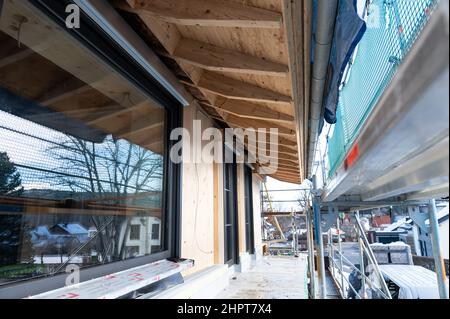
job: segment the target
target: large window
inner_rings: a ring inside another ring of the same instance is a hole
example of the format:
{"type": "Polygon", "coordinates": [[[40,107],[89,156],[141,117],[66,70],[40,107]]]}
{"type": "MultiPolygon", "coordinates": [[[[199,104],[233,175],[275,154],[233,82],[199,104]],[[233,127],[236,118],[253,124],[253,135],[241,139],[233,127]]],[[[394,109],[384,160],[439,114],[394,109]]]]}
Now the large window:
{"type": "Polygon", "coordinates": [[[237,172],[236,155],[225,146],[224,155],[232,153],[233,162],[229,163],[225,161],[224,166],[224,236],[224,261],[230,265],[238,264],[239,260],[238,243],[239,239],[238,234],[238,218],[237,195],[237,172]]]}
{"type": "MultiPolygon", "coordinates": [[[[176,209],[176,191],[168,191],[177,175],[176,169],[167,160],[167,131],[176,124],[174,110],[158,102],[130,76],[126,75],[74,37],[69,31],[27,1],[11,0],[3,2],[0,21],[0,286],[24,279],[63,273],[67,264],[76,264],[82,267],[106,264],[142,256],[168,256],[173,253],[173,237],[170,231],[176,209]],[[154,225],[159,225],[157,236],[154,225]]],[[[129,74],[135,65],[130,63],[129,74]]]]}
{"type": "Polygon", "coordinates": [[[246,246],[246,251],[250,253],[250,254],[254,254],[255,250],[254,245],[254,222],[253,213],[254,215],[253,206],[253,185],[252,172],[252,168],[244,164],[244,193],[245,215],[245,224],[246,246]]]}

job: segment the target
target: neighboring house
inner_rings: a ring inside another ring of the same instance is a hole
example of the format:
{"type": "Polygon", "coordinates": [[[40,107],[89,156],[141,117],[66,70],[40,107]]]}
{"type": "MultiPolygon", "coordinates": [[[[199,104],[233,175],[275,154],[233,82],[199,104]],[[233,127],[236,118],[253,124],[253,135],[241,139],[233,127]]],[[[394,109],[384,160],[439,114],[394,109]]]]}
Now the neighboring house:
{"type": "Polygon", "coordinates": [[[77,223],[60,223],[50,227],[43,225],[38,226],[31,231],[31,241],[34,250],[38,255],[43,254],[66,253],[71,250],[72,246],[83,244],[89,240],[89,231],[81,225],[77,223]]]}
{"type": "Polygon", "coordinates": [[[50,231],[54,237],[55,236],[61,235],[69,237],[78,239],[81,242],[86,242],[88,239],[89,234],[88,230],[81,225],[77,223],[60,223],[50,228],[50,231]]]}
{"type": "MultiPolygon", "coordinates": [[[[442,255],[444,259],[449,259],[449,208],[448,204],[444,207],[437,207],[442,209],[438,211],[437,215],[439,226],[439,231],[440,247],[442,255]]],[[[433,255],[431,238],[429,233],[418,227],[418,237],[420,249],[421,256],[425,256],[432,257],[433,255]]],[[[425,223],[428,227],[430,221],[426,219],[425,223]]]]}
{"type": "Polygon", "coordinates": [[[414,247],[414,243],[405,239],[412,230],[413,222],[411,218],[405,217],[393,223],[380,228],[369,231],[369,238],[372,243],[378,243],[387,244],[402,241],[414,247]]]}
{"type": "MultiPolygon", "coordinates": [[[[374,243],[376,242],[386,244],[394,242],[401,241],[411,246],[412,253],[418,255],[418,256],[431,257],[433,256],[432,244],[430,234],[425,230],[416,225],[412,219],[408,217],[405,217],[383,228],[369,231],[369,240],[374,243]]],[[[448,204],[445,206],[437,206],[438,212],[437,216],[439,225],[440,248],[444,259],[449,259],[449,211],[448,204]]],[[[429,221],[428,219],[424,222],[428,227],[429,221]]]]}
{"type": "Polygon", "coordinates": [[[374,216],[372,219],[372,227],[376,227],[377,228],[383,226],[381,225],[391,224],[391,219],[389,215],[380,215],[378,216],[374,216]]]}
{"type": "Polygon", "coordinates": [[[161,220],[155,217],[132,217],[128,225],[124,224],[121,231],[127,233],[126,236],[120,236],[121,238],[125,238],[125,255],[128,257],[134,257],[141,256],[159,251],[161,248],[161,220]]]}

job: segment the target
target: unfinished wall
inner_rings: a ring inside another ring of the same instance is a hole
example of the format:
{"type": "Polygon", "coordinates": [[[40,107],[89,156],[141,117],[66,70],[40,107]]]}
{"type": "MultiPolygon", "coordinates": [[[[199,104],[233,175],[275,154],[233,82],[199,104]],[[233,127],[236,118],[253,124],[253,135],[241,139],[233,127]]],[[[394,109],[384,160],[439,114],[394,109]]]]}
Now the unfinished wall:
{"type": "Polygon", "coordinates": [[[214,260],[215,264],[224,264],[224,238],[225,234],[224,225],[224,204],[223,168],[223,164],[217,162],[214,166],[214,229],[215,233],[214,244],[214,260]]]}
{"type": "MultiPolygon", "coordinates": [[[[182,172],[182,198],[181,257],[195,260],[195,266],[185,274],[198,271],[214,264],[214,240],[215,236],[214,217],[214,164],[188,162],[184,162],[182,172]]],[[[191,137],[191,141],[184,140],[183,149],[190,146],[192,155],[197,153],[194,148],[197,142],[193,144],[193,120],[201,120],[202,128],[212,127],[211,120],[202,113],[196,105],[192,105],[184,109],[184,127],[189,130],[191,137]]]]}
{"type": "MultiPolygon", "coordinates": [[[[184,161],[182,172],[182,198],[181,257],[195,260],[195,266],[183,274],[187,275],[196,272],[215,264],[223,264],[224,252],[224,225],[223,196],[223,164],[205,163],[199,160],[199,163],[184,161]]],[[[184,140],[183,148],[190,148],[192,156],[200,152],[202,148],[196,148],[198,142],[193,140],[193,120],[201,120],[202,130],[213,125],[212,121],[200,111],[196,105],[192,105],[184,109],[184,127],[191,133],[191,141],[184,140]]],[[[237,177],[239,250],[241,254],[246,254],[245,233],[244,173],[243,164],[238,164],[237,177]]],[[[255,240],[255,251],[258,256],[262,255],[260,203],[260,185],[261,179],[259,175],[253,173],[254,236],[255,240]]],[[[201,146],[209,143],[204,141],[201,146]]]]}

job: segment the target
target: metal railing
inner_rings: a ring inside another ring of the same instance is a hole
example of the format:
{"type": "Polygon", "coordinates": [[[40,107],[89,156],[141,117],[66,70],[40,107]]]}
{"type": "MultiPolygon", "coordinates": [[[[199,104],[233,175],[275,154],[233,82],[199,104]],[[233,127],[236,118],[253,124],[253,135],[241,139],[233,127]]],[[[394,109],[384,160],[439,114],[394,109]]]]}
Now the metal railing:
{"type": "Polygon", "coordinates": [[[340,222],[339,217],[336,222],[337,226],[338,248],[336,251],[333,242],[333,237],[330,230],[328,237],[328,248],[329,270],[340,293],[343,299],[355,298],[356,299],[367,299],[367,288],[369,288],[379,296],[384,299],[392,299],[389,289],[378,266],[377,261],[370,246],[359,218],[359,214],[357,211],[356,216],[356,223],[355,227],[358,235],[359,261],[359,268],[345,256],[342,250],[340,226],[340,222]],[[355,287],[354,283],[349,278],[352,273],[356,275],[360,285],[355,287]],[[368,277],[366,270],[370,268],[375,276],[368,277]],[[344,265],[351,270],[351,274],[345,271],[344,265]],[[367,260],[367,266],[364,265],[367,260]],[[349,291],[353,292],[350,295],[349,291]]]}

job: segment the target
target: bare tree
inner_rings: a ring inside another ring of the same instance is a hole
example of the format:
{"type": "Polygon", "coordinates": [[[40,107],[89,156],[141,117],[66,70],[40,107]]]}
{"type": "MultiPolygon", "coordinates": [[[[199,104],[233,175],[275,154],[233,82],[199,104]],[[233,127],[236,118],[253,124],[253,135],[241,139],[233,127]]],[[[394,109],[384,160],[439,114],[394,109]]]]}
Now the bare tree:
{"type": "MultiPolygon", "coordinates": [[[[70,189],[75,194],[88,197],[91,203],[102,203],[111,207],[118,206],[124,208],[128,205],[133,205],[136,200],[134,195],[143,192],[159,193],[159,205],[161,201],[163,172],[163,158],[157,154],[122,140],[117,140],[108,136],[102,144],[90,142],[68,135],[66,140],[48,150],[52,157],[59,164],[55,169],[55,173],[48,176],[55,185],[70,189]]],[[[124,236],[128,234],[131,220],[123,214],[113,214],[112,216],[92,215],[92,221],[98,232],[97,249],[105,262],[109,259],[116,260],[124,259],[125,240],[124,236]],[[121,232],[125,223],[127,223],[125,233],[121,232]],[[120,245],[121,235],[123,239],[120,245]]]]}
{"type": "Polygon", "coordinates": [[[301,190],[300,193],[299,197],[297,201],[301,211],[306,211],[311,202],[311,192],[308,190],[301,190]]]}

